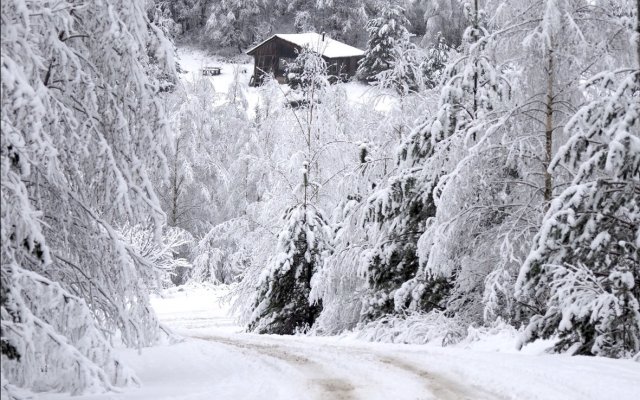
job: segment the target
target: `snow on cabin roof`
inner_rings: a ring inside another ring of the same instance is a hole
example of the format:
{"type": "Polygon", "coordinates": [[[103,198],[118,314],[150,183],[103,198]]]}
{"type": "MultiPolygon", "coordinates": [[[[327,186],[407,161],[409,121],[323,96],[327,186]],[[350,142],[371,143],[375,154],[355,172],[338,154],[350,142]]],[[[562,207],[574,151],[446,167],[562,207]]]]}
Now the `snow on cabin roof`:
{"type": "Polygon", "coordinates": [[[364,51],[354,47],[330,38],[326,34],[323,42],[321,34],[311,32],[306,33],[290,34],[275,34],[247,51],[246,53],[250,54],[265,43],[276,37],[303,48],[307,47],[323,56],[330,58],[352,57],[363,56],[364,51]]]}

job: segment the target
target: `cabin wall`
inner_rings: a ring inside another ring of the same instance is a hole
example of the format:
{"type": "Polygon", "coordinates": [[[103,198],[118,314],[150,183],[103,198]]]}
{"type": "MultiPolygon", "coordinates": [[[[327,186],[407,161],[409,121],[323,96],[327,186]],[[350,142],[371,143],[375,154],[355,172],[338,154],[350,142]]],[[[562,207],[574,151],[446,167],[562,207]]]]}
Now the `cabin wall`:
{"type": "Polygon", "coordinates": [[[363,57],[344,57],[342,58],[337,58],[331,59],[325,58],[329,67],[329,74],[333,76],[347,77],[351,77],[355,76],[358,66],[358,61],[363,57]]]}
{"type": "Polygon", "coordinates": [[[293,45],[276,37],[256,49],[254,53],[254,76],[257,82],[255,83],[260,83],[265,75],[273,73],[276,77],[283,77],[285,68],[284,61],[288,59],[294,60],[298,54],[296,52],[297,48],[293,45]]]}

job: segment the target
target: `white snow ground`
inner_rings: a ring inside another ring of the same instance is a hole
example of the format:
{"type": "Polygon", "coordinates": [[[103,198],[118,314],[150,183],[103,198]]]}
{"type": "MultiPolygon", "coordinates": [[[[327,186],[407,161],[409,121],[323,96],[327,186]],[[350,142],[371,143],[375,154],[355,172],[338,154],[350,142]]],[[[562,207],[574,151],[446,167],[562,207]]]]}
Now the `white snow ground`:
{"type": "MultiPolygon", "coordinates": [[[[538,399],[542,400],[637,399],[640,392],[640,363],[625,360],[541,354],[534,348],[537,354],[496,352],[476,349],[513,348],[513,337],[497,335],[478,341],[474,348],[442,348],[437,346],[370,343],[358,341],[351,336],[319,338],[315,337],[244,334],[227,316],[228,305],[220,301],[228,291],[227,287],[200,286],[182,290],[172,289],[162,298],[152,299],[161,320],[186,339],[181,343],[144,349],[139,353],[134,350],[121,350],[122,359],[134,369],[142,382],[139,388],[126,388],[122,392],[74,397],[78,399],[105,400],[148,400],[153,399],[226,400],[245,399],[268,400],[342,399],[391,400],[463,399],[476,400],[505,399],[517,400],[538,399]]],[[[43,397],[51,400],[69,399],[69,396],[51,394],[43,397]]]]}
{"type": "MultiPolygon", "coordinates": [[[[253,71],[253,61],[248,57],[246,63],[237,63],[229,62],[215,56],[210,56],[199,50],[182,46],[178,51],[179,62],[185,73],[180,76],[183,81],[191,81],[197,76],[201,76],[203,67],[221,67],[221,75],[207,76],[217,93],[226,94],[233,80],[235,67],[240,69],[240,82],[248,85],[253,71]]],[[[354,103],[371,107],[380,112],[388,111],[394,106],[396,99],[391,90],[385,91],[375,90],[371,87],[358,82],[341,83],[349,100],[354,103]]],[[[260,101],[260,89],[253,87],[245,87],[245,94],[248,104],[247,111],[250,117],[254,115],[256,107],[260,101]]],[[[289,89],[287,85],[281,85],[284,92],[288,93],[289,89]]]]}

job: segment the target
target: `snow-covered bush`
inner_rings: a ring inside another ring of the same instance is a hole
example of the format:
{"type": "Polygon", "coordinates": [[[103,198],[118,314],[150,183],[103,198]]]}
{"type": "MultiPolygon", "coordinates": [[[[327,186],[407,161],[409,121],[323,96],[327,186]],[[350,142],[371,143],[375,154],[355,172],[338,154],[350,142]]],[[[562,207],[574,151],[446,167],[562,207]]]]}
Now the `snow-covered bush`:
{"type": "Polygon", "coordinates": [[[306,92],[321,88],[327,85],[327,76],[328,68],[325,60],[319,56],[317,52],[309,48],[304,48],[299,53],[293,62],[286,65],[286,75],[288,85],[293,89],[300,89],[306,92]]]}
{"type": "Polygon", "coordinates": [[[376,320],[367,323],[357,329],[357,337],[365,340],[381,342],[413,344],[419,344],[436,343],[445,346],[459,343],[466,335],[466,327],[456,317],[449,317],[439,311],[434,311],[427,313],[414,313],[406,315],[388,315],[376,320]]]}
{"type": "Polygon", "coordinates": [[[2,375],[13,385],[29,388],[35,391],[45,391],[52,390],[77,394],[103,391],[104,389],[138,382],[137,378],[115,355],[85,301],[63,289],[59,284],[32,272],[21,269],[15,269],[8,272],[8,276],[3,277],[2,310],[2,345],[15,348],[15,357],[2,352],[2,375]]]}

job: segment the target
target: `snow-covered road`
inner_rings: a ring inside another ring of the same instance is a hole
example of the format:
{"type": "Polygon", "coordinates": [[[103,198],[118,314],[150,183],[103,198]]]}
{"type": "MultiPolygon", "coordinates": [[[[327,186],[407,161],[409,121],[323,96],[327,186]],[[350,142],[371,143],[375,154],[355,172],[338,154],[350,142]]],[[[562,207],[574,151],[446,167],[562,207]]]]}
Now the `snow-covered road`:
{"type": "Polygon", "coordinates": [[[387,351],[326,343],[311,343],[307,340],[286,340],[286,338],[256,338],[249,335],[238,335],[234,337],[210,335],[203,335],[196,338],[234,347],[244,356],[260,358],[277,369],[289,369],[285,376],[302,389],[296,394],[295,398],[324,399],[436,399],[450,400],[457,399],[499,399],[504,397],[489,392],[477,386],[469,385],[425,368],[408,360],[406,356],[393,351],[387,351]]]}
{"type": "MultiPolygon", "coordinates": [[[[415,360],[433,357],[421,346],[408,346],[375,344],[332,338],[314,338],[299,336],[260,335],[241,333],[224,312],[224,307],[219,308],[204,300],[206,296],[178,292],[165,299],[158,299],[154,302],[160,313],[161,318],[177,332],[193,341],[199,347],[223,347],[230,360],[252,360],[245,368],[252,371],[250,377],[241,387],[260,387],[262,391],[237,394],[232,391],[221,396],[221,392],[216,393],[216,398],[293,399],[441,399],[445,400],[462,399],[503,399],[508,397],[489,391],[474,383],[466,383],[452,375],[444,374],[415,360]],[[184,301],[191,296],[191,301],[184,301]]],[[[212,297],[217,296],[214,288],[212,297]]]]}
{"type": "MultiPolygon", "coordinates": [[[[203,287],[169,292],[166,297],[154,299],[153,304],[162,320],[186,340],[179,343],[144,349],[140,352],[122,350],[122,360],[134,369],[142,382],[140,388],[126,388],[120,393],[73,397],[94,400],[147,400],[151,399],[226,400],[338,400],[342,399],[385,400],[423,399],[460,400],[526,399],[551,400],[584,400],[597,399],[634,400],[640,397],[640,363],[598,358],[540,354],[540,348],[529,348],[528,354],[504,351],[514,347],[503,338],[492,344],[490,339],[474,347],[465,346],[444,348],[436,346],[369,343],[357,340],[351,336],[327,337],[260,335],[242,333],[227,315],[227,307],[217,300],[227,291],[224,287],[203,287]]],[[[63,399],[69,396],[47,395],[46,399],[63,399]]]]}

